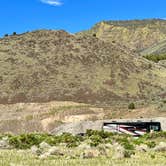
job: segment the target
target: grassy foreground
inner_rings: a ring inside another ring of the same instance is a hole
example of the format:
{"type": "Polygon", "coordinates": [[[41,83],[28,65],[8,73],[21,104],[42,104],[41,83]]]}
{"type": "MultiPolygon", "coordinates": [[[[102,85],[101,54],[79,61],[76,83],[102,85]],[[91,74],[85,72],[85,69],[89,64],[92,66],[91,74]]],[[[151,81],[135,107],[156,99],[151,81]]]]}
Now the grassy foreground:
{"type": "Polygon", "coordinates": [[[101,131],[87,130],[85,136],[75,136],[67,133],[57,136],[46,134],[33,133],[29,134],[15,135],[0,135],[0,166],[85,166],[135,166],[166,166],[166,132],[150,133],[136,139],[128,135],[122,135],[101,131]]]}
{"type": "Polygon", "coordinates": [[[154,166],[165,166],[166,164],[166,153],[156,153],[152,152],[146,153],[137,153],[134,157],[126,159],[116,159],[108,158],[102,157],[104,158],[86,159],[69,159],[52,157],[47,159],[40,159],[31,154],[30,152],[26,151],[6,150],[1,150],[0,153],[0,165],[3,166],[57,166],[82,166],[86,165],[87,166],[114,166],[118,165],[129,166],[149,166],[147,165],[154,166]]]}

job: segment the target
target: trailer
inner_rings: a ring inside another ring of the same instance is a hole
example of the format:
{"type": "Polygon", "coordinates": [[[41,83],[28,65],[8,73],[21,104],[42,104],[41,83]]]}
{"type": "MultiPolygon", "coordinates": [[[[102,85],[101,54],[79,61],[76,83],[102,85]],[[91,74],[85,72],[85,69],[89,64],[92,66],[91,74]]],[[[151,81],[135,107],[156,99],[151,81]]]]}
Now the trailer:
{"type": "Polygon", "coordinates": [[[161,131],[161,126],[160,122],[144,122],[140,121],[136,122],[118,122],[114,121],[116,122],[104,122],[102,128],[104,131],[116,133],[123,134],[128,134],[134,136],[140,136],[150,132],[155,132],[153,131],[157,132],[161,131]]]}

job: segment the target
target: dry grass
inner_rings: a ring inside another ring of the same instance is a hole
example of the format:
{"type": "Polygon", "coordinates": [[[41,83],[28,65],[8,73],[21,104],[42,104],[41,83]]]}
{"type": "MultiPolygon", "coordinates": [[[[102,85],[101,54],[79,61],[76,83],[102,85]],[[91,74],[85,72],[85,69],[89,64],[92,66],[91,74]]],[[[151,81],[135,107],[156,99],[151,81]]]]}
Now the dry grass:
{"type": "Polygon", "coordinates": [[[79,166],[77,165],[84,166],[103,166],[107,165],[120,166],[146,166],[150,165],[151,166],[165,166],[166,164],[166,153],[150,153],[152,152],[146,153],[137,153],[134,157],[127,159],[120,159],[122,160],[109,158],[102,157],[104,158],[88,159],[71,159],[52,157],[47,159],[41,160],[43,159],[39,159],[30,153],[26,151],[6,150],[1,150],[0,152],[0,156],[1,160],[0,161],[0,165],[5,166],[46,166],[44,165],[51,166],[79,166]]]}
{"type": "Polygon", "coordinates": [[[165,75],[162,74],[166,72],[165,68],[158,69],[157,65],[151,64],[151,69],[149,66],[149,62],[137,56],[137,54],[123,46],[104,42],[95,37],[71,35],[63,31],[56,31],[42,30],[19,35],[11,36],[1,39],[0,40],[0,103],[34,102],[46,102],[55,100],[62,101],[72,101],[88,103],[92,104],[96,103],[103,104],[110,104],[114,101],[119,101],[133,99],[148,98],[154,95],[158,95],[166,89],[165,81],[165,75]]]}

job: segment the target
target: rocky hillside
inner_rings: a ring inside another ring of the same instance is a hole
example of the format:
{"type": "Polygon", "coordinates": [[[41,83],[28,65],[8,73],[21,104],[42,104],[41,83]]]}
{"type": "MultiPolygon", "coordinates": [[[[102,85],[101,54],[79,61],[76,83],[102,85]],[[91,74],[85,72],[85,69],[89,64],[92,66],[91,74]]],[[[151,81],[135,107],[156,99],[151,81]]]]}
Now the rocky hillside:
{"type": "Polygon", "coordinates": [[[114,21],[105,21],[98,23],[91,29],[87,31],[81,32],[84,34],[88,34],[96,36],[104,41],[121,43],[122,45],[126,45],[126,46],[139,52],[153,45],[165,39],[166,39],[166,20],[158,19],[152,19],[148,20],[144,20],[114,21]]]}
{"type": "Polygon", "coordinates": [[[68,100],[89,103],[110,103],[114,100],[127,100],[149,98],[158,95],[163,94],[166,89],[166,69],[158,66],[152,62],[148,61],[143,58],[137,56],[131,51],[125,47],[120,46],[115,43],[107,43],[95,37],[74,35],[69,34],[64,31],[56,31],[42,30],[23,34],[6,37],[0,40],[0,103],[33,102],[42,102],[54,100],[68,100]]]}

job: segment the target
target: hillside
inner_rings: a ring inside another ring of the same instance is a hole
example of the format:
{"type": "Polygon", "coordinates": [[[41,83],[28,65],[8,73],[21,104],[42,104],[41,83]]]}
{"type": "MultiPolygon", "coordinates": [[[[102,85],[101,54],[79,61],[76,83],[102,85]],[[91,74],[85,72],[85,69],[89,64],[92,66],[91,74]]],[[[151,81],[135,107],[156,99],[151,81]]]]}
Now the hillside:
{"type": "Polygon", "coordinates": [[[116,42],[126,46],[139,52],[165,39],[166,39],[166,20],[158,19],[147,19],[145,20],[139,20],[119,21],[105,21],[97,23],[93,28],[87,31],[83,31],[82,33],[84,34],[95,35],[99,38],[105,41],[112,42],[116,42]]]}
{"type": "Polygon", "coordinates": [[[92,103],[112,103],[113,101],[132,100],[150,98],[165,92],[166,88],[166,69],[160,67],[155,64],[148,61],[143,58],[137,56],[131,51],[126,48],[113,43],[106,43],[94,37],[71,35],[64,31],[56,31],[42,30],[23,34],[6,37],[0,40],[0,103],[35,102],[43,102],[55,100],[59,100],[63,101],[67,100],[79,102],[92,103]]]}

